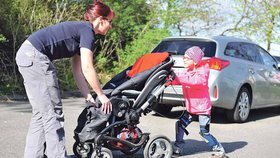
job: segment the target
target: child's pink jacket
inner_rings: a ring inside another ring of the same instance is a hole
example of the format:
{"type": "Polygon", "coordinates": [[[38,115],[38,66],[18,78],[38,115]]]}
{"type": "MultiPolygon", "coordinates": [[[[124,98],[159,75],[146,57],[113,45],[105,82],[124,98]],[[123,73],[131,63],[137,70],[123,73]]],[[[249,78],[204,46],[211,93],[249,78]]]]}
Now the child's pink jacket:
{"type": "Polygon", "coordinates": [[[188,112],[192,114],[201,115],[199,114],[206,115],[210,115],[211,113],[211,105],[209,93],[208,83],[209,73],[210,71],[209,66],[207,63],[203,63],[194,70],[190,70],[186,69],[182,70],[174,70],[176,76],[172,84],[179,85],[181,84],[182,86],[183,93],[186,107],[188,112]]]}

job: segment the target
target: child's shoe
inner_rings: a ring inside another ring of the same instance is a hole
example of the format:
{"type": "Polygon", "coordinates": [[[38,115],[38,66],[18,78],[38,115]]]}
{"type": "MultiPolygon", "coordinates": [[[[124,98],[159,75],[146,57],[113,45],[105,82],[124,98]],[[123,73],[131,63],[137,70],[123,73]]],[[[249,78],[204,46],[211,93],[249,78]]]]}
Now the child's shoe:
{"type": "Polygon", "coordinates": [[[185,143],[183,142],[185,141],[181,141],[179,142],[175,142],[173,146],[173,155],[176,156],[180,156],[183,152],[183,147],[185,143]]]}
{"type": "Polygon", "coordinates": [[[210,158],[230,158],[225,154],[212,154],[210,158]]]}
{"type": "Polygon", "coordinates": [[[223,147],[219,142],[218,144],[213,146],[212,149],[212,151],[218,154],[224,154],[225,152],[224,148],[223,147]]]}
{"type": "Polygon", "coordinates": [[[211,158],[228,158],[225,153],[225,151],[223,147],[219,142],[217,145],[213,146],[212,150],[213,150],[214,153],[211,155],[211,158]]]}

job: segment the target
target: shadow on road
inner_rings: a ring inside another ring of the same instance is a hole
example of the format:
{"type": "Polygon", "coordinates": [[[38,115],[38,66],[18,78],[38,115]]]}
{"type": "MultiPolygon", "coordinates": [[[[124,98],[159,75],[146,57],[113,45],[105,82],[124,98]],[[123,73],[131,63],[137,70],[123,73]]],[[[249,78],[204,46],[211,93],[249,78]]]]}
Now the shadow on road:
{"type": "MultiPolygon", "coordinates": [[[[185,143],[182,156],[185,155],[192,155],[200,153],[209,152],[213,150],[203,141],[201,141],[190,139],[187,140],[185,140],[185,143]]],[[[230,153],[234,151],[242,148],[246,146],[249,143],[242,141],[237,141],[235,142],[221,142],[221,143],[225,149],[226,153],[230,153]]]]}
{"type": "Polygon", "coordinates": [[[248,121],[255,121],[263,119],[270,118],[277,116],[279,116],[280,112],[280,107],[270,107],[272,108],[267,108],[252,110],[251,111],[249,115],[248,121]]]}
{"type": "MultiPolygon", "coordinates": [[[[211,152],[211,148],[203,141],[199,141],[191,139],[189,139],[184,142],[186,142],[184,146],[182,156],[193,155],[199,154],[200,153],[204,153],[211,152]]],[[[238,141],[234,142],[221,142],[221,143],[225,149],[227,154],[228,154],[242,148],[248,144],[247,142],[241,141],[238,141]]],[[[140,149],[138,152],[132,155],[126,155],[119,151],[113,151],[114,158],[143,158],[143,149],[140,149]]],[[[69,158],[76,158],[76,156],[74,155],[69,155],[69,158]]]]}

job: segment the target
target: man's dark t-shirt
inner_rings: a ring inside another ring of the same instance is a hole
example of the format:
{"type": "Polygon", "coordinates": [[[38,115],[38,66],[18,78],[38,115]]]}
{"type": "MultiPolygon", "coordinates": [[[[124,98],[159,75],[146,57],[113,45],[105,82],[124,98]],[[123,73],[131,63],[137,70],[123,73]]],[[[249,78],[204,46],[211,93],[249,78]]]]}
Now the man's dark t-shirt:
{"type": "Polygon", "coordinates": [[[48,56],[50,60],[53,60],[63,58],[71,57],[80,52],[81,47],[87,48],[93,51],[93,45],[95,41],[95,34],[92,27],[91,23],[87,22],[71,21],[67,21],[69,22],[64,22],[60,23],[41,29],[29,36],[27,40],[31,42],[34,47],[39,51],[43,53],[48,56]]]}

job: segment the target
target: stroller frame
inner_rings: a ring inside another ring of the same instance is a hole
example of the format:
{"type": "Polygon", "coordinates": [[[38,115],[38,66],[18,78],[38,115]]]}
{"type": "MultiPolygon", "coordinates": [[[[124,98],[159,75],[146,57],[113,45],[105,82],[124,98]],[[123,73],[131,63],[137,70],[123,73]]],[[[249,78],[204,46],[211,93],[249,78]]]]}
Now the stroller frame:
{"type": "Polygon", "coordinates": [[[109,93],[111,95],[110,100],[114,106],[109,121],[109,125],[99,132],[95,138],[81,142],[78,134],[75,130],[74,134],[74,138],[76,141],[73,146],[74,154],[78,157],[101,157],[113,157],[111,150],[119,150],[128,155],[134,154],[144,146],[144,157],[147,158],[151,157],[155,154],[161,155],[167,158],[171,157],[173,150],[169,139],[165,136],[160,135],[150,139],[150,133],[143,133],[137,126],[140,122],[140,118],[143,113],[145,115],[153,110],[152,105],[157,102],[160,95],[168,85],[168,83],[172,81],[174,77],[171,68],[173,66],[174,62],[172,58],[168,57],[164,62],[150,69],[148,74],[140,73],[136,75],[126,82],[120,85],[115,89],[111,89],[109,93]],[[119,132],[125,128],[130,128],[136,131],[138,137],[133,141],[115,137],[122,132],[119,132]],[[144,75],[147,78],[141,81],[145,86],[141,91],[129,88],[129,85],[142,84],[137,81],[137,79],[144,75]],[[160,149],[161,153],[155,153],[157,152],[155,148],[157,143],[165,143],[164,150],[160,149]]]}

